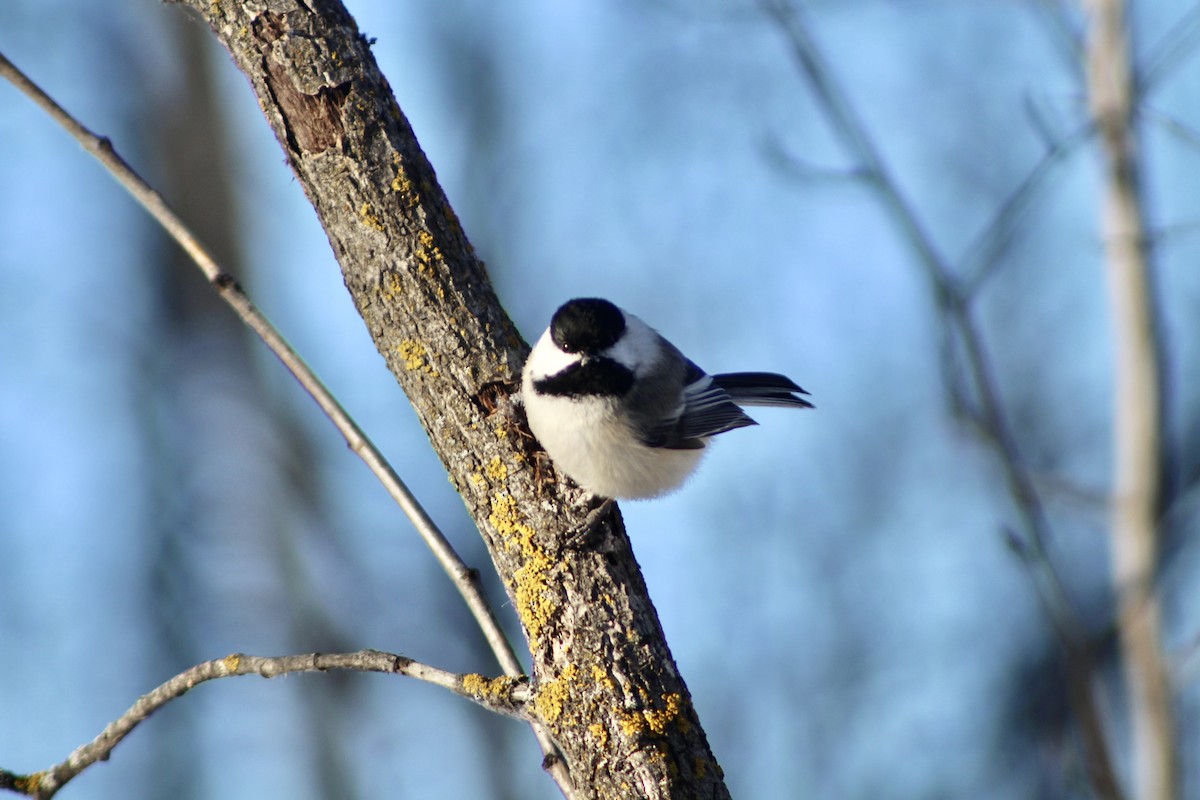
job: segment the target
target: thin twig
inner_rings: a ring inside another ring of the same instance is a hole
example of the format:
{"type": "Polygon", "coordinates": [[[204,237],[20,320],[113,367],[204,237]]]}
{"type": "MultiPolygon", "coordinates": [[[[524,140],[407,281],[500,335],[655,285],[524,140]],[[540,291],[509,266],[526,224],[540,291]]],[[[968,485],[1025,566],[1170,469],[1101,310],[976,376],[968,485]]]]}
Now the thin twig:
{"type": "Polygon", "coordinates": [[[1039,138],[1047,151],[1055,150],[1060,142],[1060,137],[1053,131],[1049,122],[1045,117],[1032,95],[1028,91],[1023,93],[1022,100],[1022,106],[1026,117],[1034,131],[1035,135],[1039,138]]]}
{"type": "Polygon", "coordinates": [[[1193,151],[1200,150],[1200,132],[1182,120],[1169,113],[1143,102],[1139,104],[1137,111],[1139,118],[1156,122],[1163,130],[1172,135],[1180,142],[1193,151]]]}
{"type": "Polygon", "coordinates": [[[162,706],[204,682],[233,676],[256,675],[267,678],[296,673],[337,670],[399,674],[437,685],[495,712],[521,719],[529,719],[523,710],[531,692],[526,681],[510,677],[488,679],[478,675],[451,673],[399,655],[372,650],[351,653],[329,654],[315,653],[277,657],[267,657],[236,654],[198,664],[177,675],[141,697],[123,714],[111,723],[92,741],[78,748],[64,761],[40,772],[23,776],[0,769],[0,787],[43,800],[53,797],[64,785],[94,763],[107,759],[115,747],[134,729],[162,706]]]}
{"type": "MultiPolygon", "coordinates": [[[[1072,680],[1072,700],[1083,734],[1084,753],[1093,787],[1104,798],[1120,797],[1097,698],[1092,683],[1092,664],[1083,630],[1048,551],[1050,528],[1044,505],[1023,462],[1001,400],[990,357],[970,303],[971,296],[958,280],[948,260],[940,253],[915,210],[887,169],[879,150],[845,94],[837,84],[798,7],[787,0],[759,0],[766,14],[774,20],[791,48],[792,54],[832,127],[861,166],[866,184],[873,188],[916,255],[938,307],[961,344],[970,378],[972,394],[979,406],[971,411],[998,459],[1011,496],[1025,527],[1028,558],[1035,590],[1064,647],[1072,680]]],[[[1028,183],[1007,212],[1002,211],[994,236],[1004,235],[1009,215],[1021,210],[1031,190],[1028,183]]],[[[974,283],[1003,249],[992,244],[982,248],[974,283]]],[[[1031,179],[1034,189],[1041,176],[1037,172],[1031,179]]]]}
{"type": "Polygon", "coordinates": [[[786,0],[760,0],[763,10],[773,18],[785,35],[795,58],[835,132],[858,163],[853,170],[878,192],[886,208],[901,227],[905,237],[918,254],[920,264],[930,272],[931,283],[936,285],[939,305],[950,300],[951,283],[948,270],[941,269],[945,262],[922,224],[892,178],[880,153],[849,100],[837,85],[799,10],[786,0]]]}
{"type": "Polygon", "coordinates": [[[368,466],[403,510],[467,602],[503,669],[510,674],[521,674],[520,667],[472,573],[408,488],[365,434],[291,346],[249,299],[231,275],[225,272],[160,195],[145,182],[114,149],[109,139],[95,134],[76,120],[15,67],[4,55],[0,53],[0,74],[32,99],[106,167],[115,178],[190,256],[222,298],[263,341],[333,422],[350,447],[368,466]]]}
{"type": "MultiPolygon", "coordinates": [[[[505,674],[515,677],[525,673],[486,598],[476,571],[468,567],[389,463],[309,367],[251,301],[231,275],[224,271],[162,197],[115,151],[109,139],[97,135],[80,123],[0,53],[0,73],[46,112],[99,161],[191,257],[220,296],[263,341],[322,409],[345,439],[350,449],[366,463],[411,522],[465,601],[505,674]]],[[[554,741],[538,721],[530,721],[550,772],[566,796],[571,797],[571,781],[554,741]]]]}
{"type": "MultiPolygon", "coordinates": [[[[958,284],[948,261],[936,247],[917,214],[892,177],[871,137],[840,89],[836,85],[821,54],[796,8],[784,0],[763,0],[764,7],[776,20],[786,35],[795,55],[828,117],[862,167],[861,172],[870,186],[878,193],[917,257],[942,312],[948,316],[958,331],[972,376],[974,393],[980,404],[980,429],[986,431],[1004,467],[1015,502],[1025,517],[1036,549],[1043,555],[1049,533],[1040,499],[1027,477],[1002,407],[983,341],[972,318],[967,296],[958,284]]],[[[988,258],[980,257],[975,267],[985,272],[990,265],[988,258]]],[[[971,252],[995,250],[995,246],[982,243],[971,252]]],[[[1055,606],[1065,603],[1064,597],[1054,597],[1055,606]]],[[[1021,202],[1010,200],[1010,208],[1016,209],[1021,202]]],[[[996,231],[1005,228],[1003,224],[995,223],[996,231]]],[[[1069,613],[1059,609],[1056,614],[1069,613]]]]}
{"type": "Polygon", "coordinates": [[[961,260],[963,275],[963,291],[966,296],[974,296],[1002,261],[1002,257],[1013,237],[1012,231],[1030,209],[1032,201],[1057,166],[1095,131],[1090,123],[1081,126],[1063,137],[1053,140],[1043,157],[1026,175],[999,208],[983,231],[967,249],[961,260]]]}
{"type": "Polygon", "coordinates": [[[769,162],[790,177],[807,183],[822,182],[834,183],[845,182],[861,182],[864,178],[862,171],[854,167],[841,167],[815,164],[790,153],[776,137],[772,136],[766,139],[763,145],[763,150],[769,162]]]}
{"type": "Polygon", "coordinates": [[[1087,54],[1090,109],[1104,147],[1103,226],[1114,334],[1115,381],[1113,498],[1111,507],[1112,577],[1118,605],[1118,637],[1133,733],[1133,794],[1140,800],[1170,800],[1178,795],[1172,694],[1161,636],[1160,610],[1156,582],[1163,455],[1161,374],[1155,300],[1140,181],[1134,113],[1137,94],[1123,0],[1088,0],[1090,19],[1087,54]]]}
{"type": "Polygon", "coordinates": [[[1195,53],[1197,43],[1200,39],[1200,3],[1194,3],[1175,24],[1171,25],[1160,41],[1149,48],[1149,54],[1140,73],[1137,77],[1137,92],[1143,96],[1149,93],[1169,72],[1195,53]]]}
{"type": "Polygon", "coordinates": [[[1080,57],[1083,52],[1083,36],[1069,12],[1071,6],[1058,0],[1042,0],[1033,6],[1043,13],[1047,26],[1055,37],[1056,52],[1064,68],[1076,77],[1080,76],[1080,57]]]}

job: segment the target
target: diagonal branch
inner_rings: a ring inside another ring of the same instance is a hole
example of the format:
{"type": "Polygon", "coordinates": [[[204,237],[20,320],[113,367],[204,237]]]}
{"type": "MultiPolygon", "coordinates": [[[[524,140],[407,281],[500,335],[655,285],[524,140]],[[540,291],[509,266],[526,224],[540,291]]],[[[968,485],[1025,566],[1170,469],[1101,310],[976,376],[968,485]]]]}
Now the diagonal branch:
{"type": "Polygon", "coordinates": [[[1158,42],[1151,46],[1143,68],[1137,78],[1137,90],[1140,95],[1145,96],[1166,78],[1168,74],[1195,53],[1197,45],[1200,41],[1200,3],[1194,3],[1158,42]]]}
{"type": "MultiPolygon", "coordinates": [[[[786,0],[762,0],[763,7],[784,33],[803,74],[848,150],[860,165],[858,173],[879,196],[917,258],[940,309],[961,341],[971,378],[971,385],[979,406],[972,413],[998,456],[1015,502],[1024,519],[1036,555],[1047,560],[1045,546],[1049,536],[1049,526],[1041,501],[1024,467],[1000,399],[987,350],[971,310],[969,295],[960,287],[948,260],[940,253],[918,215],[889,172],[873,140],[835,80],[798,9],[786,0]]],[[[986,254],[999,248],[990,242],[1001,234],[988,231],[972,251],[976,267],[975,284],[992,264],[986,254]]],[[[1069,619],[1071,614],[1065,595],[1056,588],[1046,600],[1053,614],[1069,619]]],[[[1026,185],[1008,203],[1009,214],[1019,212],[1030,189],[1026,185]]],[[[1003,214],[994,229],[1002,232],[1009,220],[1003,214]]],[[[1036,185],[1037,175],[1030,179],[1036,185]]]]}
{"type": "Polygon", "coordinates": [[[348,290],[376,346],[410,402],[478,528],[530,643],[535,716],[561,749],[561,759],[551,751],[544,763],[565,793],[582,797],[618,797],[633,789],[646,798],[729,796],[727,787],[671,653],[618,513],[604,520],[604,550],[563,546],[588,512],[546,471],[535,468],[537,453],[514,397],[528,347],[503,309],[483,263],[479,260],[356,22],[340,0],[278,0],[236,3],[178,0],[206,21],[242,72],[328,236],[348,290]]]}
{"type": "MultiPolygon", "coordinates": [[[[875,142],[837,82],[797,5],[789,0],[759,0],[764,11],[782,32],[800,71],[838,137],[858,164],[865,183],[874,191],[913,252],[927,280],[938,309],[946,321],[944,352],[950,352],[956,336],[966,362],[970,392],[976,404],[969,412],[1000,464],[1010,495],[1023,524],[1026,543],[1025,558],[1037,594],[1063,646],[1071,677],[1072,703],[1080,724],[1085,760],[1093,787],[1104,798],[1120,798],[1098,699],[1093,686],[1091,655],[1081,626],[1047,549],[1052,530],[1041,498],[1020,454],[1016,438],[1002,403],[990,355],[970,302],[972,295],[960,284],[949,261],[941,254],[921,219],[890,173],[875,142]]],[[[1003,236],[1009,215],[1018,213],[1042,177],[1037,171],[1000,216],[994,233],[986,233],[975,268],[972,288],[991,267],[991,259],[1003,250],[985,237],[1003,236]]],[[[1053,165],[1052,156],[1042,164],[1053,165]]]]}
{"type": "Polygon", "coordinates": [[[1014,229],[1027,214],[1037,193],[1043,188],[1055,167],[1059,165],[1093,134],[1094,130],[1090,123],[1081,126],[1061,138],[1053,140],[1044,154],[1000,206],[989,223],[966,251],[961,260],[964,296],[975,296],[985,281],[996,271],[1013,236],[1014,229]]]}
{"type": "Polygon", "coordinates": [[[481,534],[530,645],[534,697],[529,707],[547,758],[542,762],[567,797],[626,797],[631,789],[649,800],[672,797],[728,798],[729,794],[686,685],[675,663],[618,513],[607,517],[599,531],[603,548],[572,549],[563,545],[588,513],[549,471],[535,469],[537,454],[514,397],[528,347],[509,318],[363,36],[341,0],[280,0],[235,3],[177,0],[206,21],[241,70],[329,238],[347,288],[377,348],[409,400],[481,534]]]}
{"type": "Polygon", "coordinates": [[[925,227],[892,177],[879,150],[857,112],[837,83],[798,8],[788,0],[759,0],[764,12],[773,20],[785,37],[791,53],[835,133],[858,164],[852,171],[876,191],[885,207],[918,257],[918,263],[926,272],[940,306],[953,301],[955,294],[947,264],[925,227]]]}
{"type": "Polygon", "coordinates": [[[478,675],[453,673],[420,663],[403,656],[372,650],[332,654],[315,653],[278,657],[267,657],[236,654],[196,665],[172,678],[138,699],[131,708],[107,726],[95,739],[72,752],[67,759],[43,771],[23,776],[0,768],[0,788],[43,800],[51,798],[71,780],[93,764],[108,759],[115,747],[141,723],[167,703],[183,695],[199,684],[221,678],[249,675],[271,678],[289,674],[337,670],[399,674],[440,686],[491,711],[528,721],[524,708],[531,696],[526,680],[506,676],[491,680],[478,675]]]}
{"type": "MultiPolygon", "coordinates": [[[[400,506],[468,606],[504,673],[512,677],[524,675],[523,669],[484,592],[477,571],[468,567],[387,460],[322,382],[242,290],[234,278],[223,269],[164,200],[114,149],[109,138],[98,136],[78,121],[0,53],[0,74],[30,98],[90,152],[191,257],[220,296],[277,357],[314,400],[346,440],[350,449],[359,456],[400,506]]],[[[531,723],[546,758],[552,757],[558,750],[536,721],[531,723]]]]}

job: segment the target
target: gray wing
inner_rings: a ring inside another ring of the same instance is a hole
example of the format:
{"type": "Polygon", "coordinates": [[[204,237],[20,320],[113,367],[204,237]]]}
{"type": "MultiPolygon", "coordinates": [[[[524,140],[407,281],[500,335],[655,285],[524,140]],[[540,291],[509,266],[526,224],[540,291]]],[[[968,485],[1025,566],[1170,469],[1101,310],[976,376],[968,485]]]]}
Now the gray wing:
{"type": "Polygon", "coordinates": [[[672,347],[674,354],[678,356],[677,367],[654,384],[639,387],[644,394],[639,398],[632,398],[638,408],[655,409],[643,418],[641,441],[651,447],[674,449],[697,449],[704,446],[704,438],[737,428],[758,424],[740,409],[730,394],[702,370],[672,347]]]}

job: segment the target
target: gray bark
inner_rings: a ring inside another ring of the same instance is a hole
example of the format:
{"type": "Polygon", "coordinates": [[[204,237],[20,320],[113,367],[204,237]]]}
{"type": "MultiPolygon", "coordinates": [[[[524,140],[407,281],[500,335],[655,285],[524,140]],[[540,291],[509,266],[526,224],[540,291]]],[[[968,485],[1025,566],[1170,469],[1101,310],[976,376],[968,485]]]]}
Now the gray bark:
{"type": "Polygon", "coordinates": [[[566,759],[579,797],[722,798],[729,796],[682,679],[675,666],[618,514],[606,526],[601,547],[565,548],[566,533],[583,520],[583,510],[572,507],[537,452],[512,400],[527,347],[505,312],[355,22],[337,0],[180,1],[207,21],[247,77],[297,176],[325,228],[354,301],[376,345],[412,403],[434,446],[481,532],[530,643],[535,694],[530,710],[551,730],[566,759]]]}

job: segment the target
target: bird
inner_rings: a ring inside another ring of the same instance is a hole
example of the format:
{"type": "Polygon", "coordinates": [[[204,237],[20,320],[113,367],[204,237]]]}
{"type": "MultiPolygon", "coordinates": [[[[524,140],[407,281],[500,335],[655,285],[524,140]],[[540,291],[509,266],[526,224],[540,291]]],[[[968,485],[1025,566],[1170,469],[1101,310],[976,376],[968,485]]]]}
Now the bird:
{"type": "Polygon", "coordinates": [[[619,499],[649,499],[667,494],[681,487],[697,468],[713,436],[757,423],[741,409],[745,406],[812,408],[812,403],[800,396],[809,394],[785,375],[766,372],[743,372],[709,375],[640,318],[601,298],[573,298],[560,306],[530,353],[522,370],[521,397],[531,431],[559,470],[584,489],[608,501],[619,499]]]}

